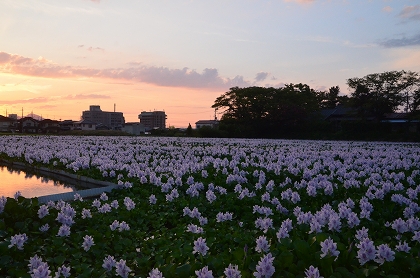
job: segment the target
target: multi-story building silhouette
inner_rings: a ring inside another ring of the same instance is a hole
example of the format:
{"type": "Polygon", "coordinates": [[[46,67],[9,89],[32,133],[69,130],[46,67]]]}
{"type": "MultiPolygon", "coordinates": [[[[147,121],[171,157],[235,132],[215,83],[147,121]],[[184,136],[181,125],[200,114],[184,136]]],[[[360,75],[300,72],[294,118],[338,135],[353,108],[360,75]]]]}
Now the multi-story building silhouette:
{"type": "Polygon", "coordinates": [[[167,117],[164,111],[158,111],[148,112],[144,111],[137,117],[140,119],[140,123],[143,124],[146,130],[159,129],[165,129],[166,127],[166,119],[167,117]]]}
{"type": "Polygon", "coordinates": [[[88,121],[89,121],[97,125],[101,125],[105,126],[110,129],[118,129],[118,130],[122,128],[125,122],[125,119],[122,112],[115,112],[115,104],[114,107],[114,112],[112,112],[102,111],[99,105],[91,105],[89,110],[85,111],[83,111],[82,115],[82,119],[88,121]]]}

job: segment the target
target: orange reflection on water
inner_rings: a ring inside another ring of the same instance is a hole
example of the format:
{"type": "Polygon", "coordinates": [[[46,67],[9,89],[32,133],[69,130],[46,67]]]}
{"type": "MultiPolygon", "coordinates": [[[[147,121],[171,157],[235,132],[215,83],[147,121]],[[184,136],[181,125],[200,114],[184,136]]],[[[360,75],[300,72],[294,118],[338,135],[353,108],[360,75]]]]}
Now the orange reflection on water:
{"type": "Polygon", "coordinates": [[[5,166],[0,166],[0,196],[13,197],[17,191],[20,191],[23,197],[29,198],[42,196],[54,194],[58,193],[71,192],[75,190],[71,187],[63,184],[54,180],[42,177],[32,174],[23,172],[22,170],[16,170],[9,168],[5,166]]]}

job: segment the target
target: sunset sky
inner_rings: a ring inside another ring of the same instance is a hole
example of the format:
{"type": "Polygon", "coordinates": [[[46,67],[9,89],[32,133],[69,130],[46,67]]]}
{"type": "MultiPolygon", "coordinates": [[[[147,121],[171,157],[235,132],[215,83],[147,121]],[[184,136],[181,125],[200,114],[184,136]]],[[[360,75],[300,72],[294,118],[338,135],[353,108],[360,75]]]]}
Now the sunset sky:
{"type": "Polygon", "coordinates": [[[305,83],[317,90],[339,85],[343,94],[349,93],[345,79],[392,70],[408,70],[420,72],[420,0],[177,0],[1,0],[0,5],[0,115],[10,113],[27,115],[32,112],[45,118],[79,120],[83,110],[88,110],[90,105],[100,105],[103,111],[113,111],[115,102],[117,112],[123,112],[127,122],[138,122],[138,114],[142,111],[164,110],[168,116],[167,126],[185,127],[199,120],[210,119],[215,115],[211,106],[216,98],[234,86],[281,86],[286,83],[305,83]]]}

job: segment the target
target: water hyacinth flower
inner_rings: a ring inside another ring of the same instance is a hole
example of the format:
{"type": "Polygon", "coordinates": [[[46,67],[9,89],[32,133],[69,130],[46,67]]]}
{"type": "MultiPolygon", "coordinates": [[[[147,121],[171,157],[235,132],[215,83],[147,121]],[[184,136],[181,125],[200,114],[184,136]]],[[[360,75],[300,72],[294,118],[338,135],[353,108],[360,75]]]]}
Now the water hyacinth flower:
{"type": "Polygon", "coordinates": [[[42,259],[36,254],[34,256],[29,259],[29,263],[28,265],[29,269],[29,273],[32,273],[34,269],[38,268],[41,264],[42,263],[43,263],[42,259]]]}
{"type": "Polygon", "coordinates": [[[61,276],[66,277],[70,277],[71,273],[70,275],[71,266],[67,267],[64,265],[62,265],[62,266],[57,269],[59,270],[55,273],[55,277],[59,277],[61,276]]]}
{"type": "Polygon", "coordinates": [[[376,256],[377,257],[373,260],[381,265],[386,261],[393,261],[395,257],[394,258],[395,252],[386,244],[382,244],[377,247],[376,256]]]}
{"type": "Polygon", "coordinates": [[[151,269],[153,270],[149,272],[149,276],[146,278],[164,278],[163,274],[161,274],[163,273],[159,271],[158,268],[153,268],[155,269],[151,269]]]}
{"type": "Polygon", "coordinates": [[[89,209],[87,209],[83,208],[82,213],[82,219],[88,218],[92,218],[92,215],[89,209]]]}
{"type": "Polygon", "coordinates": [[[356,240],[357,238],[360,242],[361,241],[365,238],[368,238],[368,230],[370,230],[364,227],[362,227],[362,229],[356,231],[356,236],[355,234],[356,240]]]}
{"type": "Polygon", "coordinates": [[[112,209],[110,205],[109,204],[106,204],[102,205],[102,206],[98,208],[98,212],[101,213],[106,213],[111,212],[112,209]]]}
{"type": "Polygon", "coordinates": [[[157,200],[156,196],[153,194],[149,197],[149,204],[156,204],[157,200]]]}
{"type": "Polygon", "coordinates": [[[233,213],[228,212],[224,213],[220,212],[216,215],[216,222],[220,222],[231,221],[232,219],[233,213]]]}
{"type": "Polygon", "coordinates": [[[87,235],[83,237],[84,242],[82,244],[83,249],[86,251],[87,251],[91,248],[90,247],[94,245],[94,241],[92,236],[87,235]]]}
{"type": "Polygon", "coordinates": [[[76,193],[74,196],[74,201],[81,201],[82,203],[83,199],[79,193],[76,193]]]}
{"type": "Polygon", "coordinates": [[[372,241],[368,238],[365,238],[360,241],[360,243],[356,245],[359,249],[357,253],[357,257],[359,261],[360,264],[363,265],[367,262],[371,260],[374,260],[376,255],[376,250],[374,245],[372,241]]]}
{"type": "Polygon", "coordinates": [[[109,200],[108,199],[108,197],[106,193],[104,191],[100,196],[100,200],[105,201],[109,200]]]}
{"type": "Polygon", "coordinates": [[[42,225],[39,229],[39,231],[44,232],[48,231],[50,227],[49,228],[49,224],[46,224],[42,225]]]}
{"type": "Polygon", "coordinates": [[[108,255],[108,256],[104,258],[102,266],[106,271],[110,272],[116,264],[116,262],[113,256],[108,255]]]}
{"type": "Polygon", "coordinates": [[[206,255],[208,250],[209,250],[209,246],[208,248],[206,244],[206,239],[204,239],[201,237],[198,238],[198,239],[194,241],[194,247],[193,254],[198,253],[203,256],[205,256],[206,255]]]}
{"type": "Polygon", "coordinates": [[[113,200],[110,205],[112,208],[117,209],[118,209],[119,205],[118,200],[113,200]]]}
{"type": "Polygon", "coordinates": [[[411,248],[412,247],[409,247],[407,242],[405,240],[404,243],[399,242],[399,243],[396,247],[395,245],[395,249],[401,252],[404,252],[409,253],[409,252],[411,248]]]}
{"type": "Polygon", "coordinates": [[[126,209],[130,211],[131,210],[135,208],[135,203],[131,198],[127,197],[125,197],[124,200],[124,204],[126,207],[126,209]]]}
{"type": "Polygon", "coordinates": [[[226,278],[241,278],[241,273],[238,269],[238,265],[234,265],[230,264],[229,265],[226,269],[225,267],[224,273],[226,276],[226,278]]]}
{"type": "Polygon", "coordinates": [[[122,231],[126,231],[130,230],[130,226],[124,221],[120,222],[122,223],[119,223],[119,229],[120,233],[122,231]]]}
{"type": "Polygon", "coordinates": [[[315,267],[311,265],[308,269],[305,270],[305,276],[306,274],[305,278],[323,278],[323,276],[320,276],[320,274],[318,268],[315,267]]]}
{"type": "Polygon", "coordinates": [[[126,265],[126,261],[122,259],[118,262],[117,261],[115,265],[116,269],[116,274],[120,276],[120,277],[127,278],[129,274],[131,271],[131,269],[126,265]]]}
{"type": "Polygon", "coordinates": [[[337,250],[337,243],[334,243],[332,239],[329,236],[329,238],[320,243],[321,247],[321,252],[323,253],[319,256],[322,258],[323,258],[326,256],[333,256],[338,257],[340,251],[337,250]]]}
{"type": "Polygon", "coordinates": [[[25,233],[23,234],[17,234],[11,237],[10,241],[10,245],[8,245],[9,250],[11,247],[16,246],[18,250],[23,250],[23,246],[24,244],[28,239],[28,238],[25,233]]]}
{"type": "Polygon", "coordinates": [[[70,227],[67,225],[64,224],[60,226],[59,230],[57,235],[61,237],[68,237],[70,234],[70,227]]]}
{"type": "Polygon", "coordinates": [[[47,263],[43,262],[37,267],[38,268],[33,269],[31,273],[31,277],[38,278],[50,278],[51,270],[50,272],[49,267],[47,263]]]}
{"type": "Polygon", "coordinates": [[[7,202],[7,198],[3,196],[1,196],[0,199],[0,212],[1,214],[4,210],[4,208],[7,202]]]}
{"type": "Polygon", "coordinates": [[[101,206],[101,202],[99,200],[95,199],[92,203],[92,207],[100,208],[99,207],[101,206]]]}
{"type": "Polygon", "coordinates": [[[261,258],[256,267],[256,272],[253,273],[254,276],[258,278],[265,278],[272,277],[272,276],[275,272],[275,268],[273,265],[274,258],[271,253],[268,253],[268,254],[261,258]]]}
{"type": "Polygon", "coordinates": [[[113,231],[117,229],[117,227],[118,229],[120,225],[119,221],[115,220],[114,220],[112,224],[110,226],[111,231],[113,231]]]}
{"type": "Polygon", "coordinates": [[[212,271],[208,269],[208,266],[203,267],[202,269],[195,271],[195,273],[197,276],[197,278],[213,278],[212,271]]]}
{"type": "Polygon", "coordinates": [[[41,219],[45,217],[45,216],[49,214],[48,205],[41,205],[38,210],[38,217],[41,219]]]}
{"type": "Polygon", "coordinates": [[[206,193],[206,198],[209,202],[210,203],[214,202],[217,198],[213,191],[212,190],[208,190],[206,193]]]}
{"type": "Polygon", "coordinates": [[[270,247],[270,245],[265,236],[261,236],[256,239],[256,246],[255,250],[259,253],[265,253],[269,251],[270,247]]]}
{"type": "Polygon", "coordinates": [[[17,200],[21,195],[22,197],[22,193],[19,191],[17,191],[14,195],[14,199],[17,200]]]}
{"type": "Polygon", "coordinates": [[[186,231],[189,232],[197,234],[200,234],[204,232],[203,228],[198,226],[194,224],[188,224],[187,229],[186,231]]]}

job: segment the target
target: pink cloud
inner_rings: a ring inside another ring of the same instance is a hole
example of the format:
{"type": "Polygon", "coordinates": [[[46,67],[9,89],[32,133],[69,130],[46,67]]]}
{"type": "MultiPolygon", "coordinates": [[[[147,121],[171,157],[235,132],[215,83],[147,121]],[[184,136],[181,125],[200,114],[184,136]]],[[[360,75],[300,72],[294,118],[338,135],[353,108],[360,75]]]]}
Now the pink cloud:
{"type": "Polygon", "coordinates": [[[299,4],[310,4],[316,1],[314,0],[283,0],[286,2],[295,2],[299,4]]]}
{"type": "Polygon", "coordinates": [[[90,94],[86,95],[82,94],[79,94],[75,95],[69,95],[65,97],[64,98],[64,99],[71,100],[91,99],[109,99],[110,97],[111,96],[96,94],[90,94]]]}
{"type": "Polygon", "coordinates": [[[383,12],[387,12],[388,13],[392,12],[393,8],[392,10],[392,7],[388,6],[385,6],[382,10],[383,12]]]}
{"type": "Polygon", "coordinates": [[[31,103],[41,103],[48,102],[49,100],[49,98],[41,97],[36,98],[25,99],[17,100],[0,100],[0,104],[5,104],[9,105],[14,104],[31,103]]]}
{"type": "Polygon", "coordinates": [[[195,88],[223,89],[235,86],[244,87],[252,84],[244,80],[242,76],[237,76],[233,78],[224,78],[218,75],[218,69],[210,68],[206,68],[200,73],[195,70],[191,70],[186,67],[181,69],[172,69],[165,67],[147,66],[143,66],[124,68],[118,68],[100,69],[58,65],[44,59],[34,59],[4,52],[0,52],[0,72],[19,74],[24,75],[51,78],[77,78],[81,77],[90,78],[104,78],[120,80],[127,80],[152,84],[159,86],[195,88]]]}
{"type": "Polygon", "coordinates": [[[409,20],[420,20],[420,5],[415,5],[413,6],[405,6],[401,12],[400,12],[399,16],[404,19],[409,20]]]}

